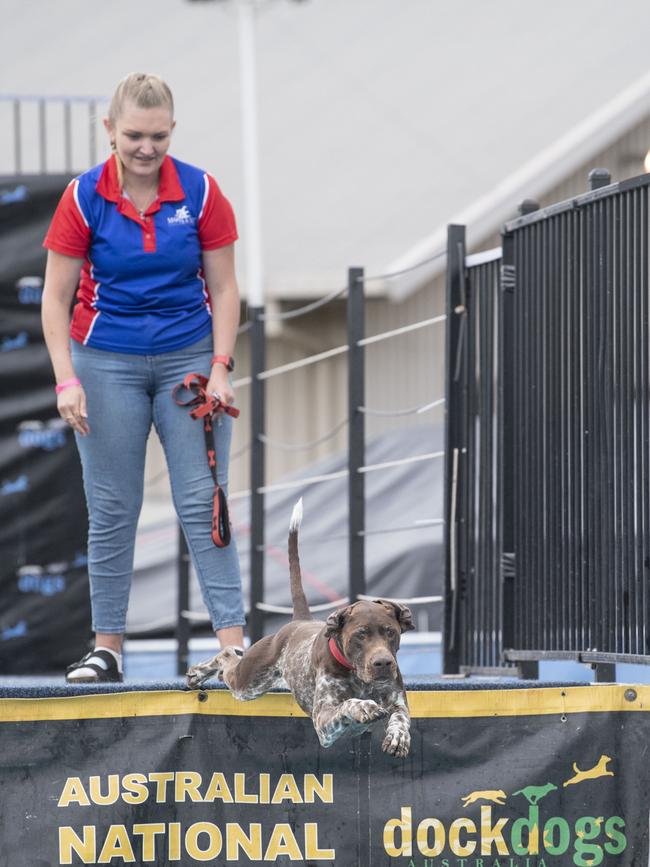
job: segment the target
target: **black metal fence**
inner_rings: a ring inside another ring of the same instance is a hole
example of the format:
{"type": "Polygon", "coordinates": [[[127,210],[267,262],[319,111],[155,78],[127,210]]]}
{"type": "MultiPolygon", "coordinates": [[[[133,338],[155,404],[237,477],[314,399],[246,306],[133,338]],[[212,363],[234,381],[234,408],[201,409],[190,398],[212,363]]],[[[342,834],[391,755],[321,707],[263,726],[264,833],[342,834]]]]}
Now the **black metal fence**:
{"type": "Polygon", "coordinates": [[[500,668],[503,626],[503,601],[500,562],[502,546],[500,451],[499,386],[501,365],[501,249],[466,258],[463,227],[453,226],[449,229],[448,274],[447,367],[448,436],[446,452],[447,468],[447,606],[445,671],[452,672],[459,668],[489,670],[500,668]]]}
{"type": "Polygon", "coordinates": [[[106,113],[108,102],[106,97],[89,96],[17,95],[0,93],[0,117],[5,134],[4,139],[6,150],[0,147],[0,159],[3,163],[2,172],[20,175],[26,173],[71,173],[76,170],[95,165],[98,161],[101,149],[98,143],[98,135],[102,135],[101,116],[106,113]]]}
{"type": "MultiPolygon", "coordinates": [[[[366,537],[370,534],[425,530],[443,522],[442,516],[421,519],[415,524],[405,526],[398,521],[394,526],[369,530],[366,525],[366,504],[365,483],[366,475],[377,471],[390,474],[395,467],[413,462],[443,460],[443,451],[432,451],[378,464],[368,464],[366,457],[365,416],[374,414],[399,416],[431,410],[445,402],[442,398],[410,409],[378,410],[365,406],[366,346],[420,329],[443,324],[447,316],[441,315],[367,337],[365,333],[365,285],[372,280],[397,278],[401,273],[366,277],[362,268],[349,268],[347,286],[301,308],[282,312],[269,313],[263,307],[249,308],[251,347],[251,481],[250,491],[251,511],[251,563],[249,632],[253,641],[264,635],[267,612],[291,615],[291,611],[265,602],[265,499],[276,487],[265,483],[265,451],[268,441],[265,432],[265,383],[273,376],[284,375],[299,368],[323,362],[342,354],[347,355],[348,383],[348,415],[332,429],[332,436],[345,424],[348,430],[347,469],[325,476],[305,477],[281,484],[281,488],[293,487],[298,497],[310,484],[322,484],[345,476],[347,483],[347,501],[348,591],[346,596],[329,604],[317,606],[319,610],[336,607],[359,599],[367,599],[365,556],[366,537]],[[346,304],[347,339],[345,344],[273,369],[265,369],[266,349],[265,322],[276,319],[296,318],[342,297],[346,304]]],[[[414,606],[442,603],[440,594],[409,598],[393,597],[414,606]]]]}
{"type": "Polygon", "coordinates": [[[649,612],[650,536],[649,302],[648,293],[648,176],[593,190],[578,198],[518,218],[504,227],[502,258],[481,266],[466,260],[462,278],[465,303],[451,294],[449,316],[465,318],[464,332],[452,338],[458,359],[450,371],[449,415],[450,441],[457,453],[455,509],[447,505],[448,536],[455,540],[455,591],[448,596],[447,669],[489,667],[505,662],[533,663],[545,658],[571,658],[594,664],[600,676],[610,676],[613,662],[650,662],[649,612]],[[460,427],[452,420],[459,414],[464,420],[460,427]]]}

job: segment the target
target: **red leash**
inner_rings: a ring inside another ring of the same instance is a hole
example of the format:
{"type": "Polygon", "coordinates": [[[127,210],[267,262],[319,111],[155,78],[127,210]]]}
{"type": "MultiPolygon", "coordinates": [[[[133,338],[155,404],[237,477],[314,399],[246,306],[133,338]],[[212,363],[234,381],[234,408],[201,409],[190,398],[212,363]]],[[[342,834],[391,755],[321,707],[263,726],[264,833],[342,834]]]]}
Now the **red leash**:
{"type": "Polygon", "coordinates": [[[173,388],[172,397],[178,406],[190,408],[190,416],[195,420],[203,419],[204,433],[208,462],[215,485],[213,501],[212,538],[216,547],[225,547],[230,543],[231,535],[227,499],[218,482],[216,456],[213,436],[212,418],[214,413],[221,410],[235,419],[241,414],[238,408],[222,402],[219,398],[206,392],[207,377],[192,372],[186,376],[183,381],[173,388]],[[190,391],[194,396],[187,401],[178,400],[177,394],[182,388],[190,391]]]}

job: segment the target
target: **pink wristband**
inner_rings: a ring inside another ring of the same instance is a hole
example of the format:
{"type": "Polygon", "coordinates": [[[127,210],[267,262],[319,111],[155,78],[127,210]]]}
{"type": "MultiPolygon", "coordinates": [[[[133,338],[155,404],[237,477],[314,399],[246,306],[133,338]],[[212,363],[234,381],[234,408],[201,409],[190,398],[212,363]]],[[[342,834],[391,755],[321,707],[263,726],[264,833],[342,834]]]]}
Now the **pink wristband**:
{"type": "Polygon", "coordinates": [[[57,395],[65,389],[69,387],[78,386],[82,385],[79,379],[75,377],[64,381],[60,383],[55,386],[55,391],[57,395]]]}

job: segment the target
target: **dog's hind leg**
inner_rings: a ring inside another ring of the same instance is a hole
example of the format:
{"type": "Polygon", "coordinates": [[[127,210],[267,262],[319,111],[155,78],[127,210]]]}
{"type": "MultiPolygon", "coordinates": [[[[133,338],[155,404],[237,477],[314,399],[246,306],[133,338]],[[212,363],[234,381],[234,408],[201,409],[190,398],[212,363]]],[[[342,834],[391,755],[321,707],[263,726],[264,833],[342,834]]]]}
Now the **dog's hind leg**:
{"type": "Polygon", "coordinates": [[[219,654],[221,667],[221,677],[236,698],[245,701],[259,697],[275,686],[283,682],[282,674],[278,666],[277,639],[274,635],[264,637],[249,648],[242,657],[237,657],[231,648],[227,648],[219,654]]]}
{"type": "Polygon", "coordinates": [[[197,689],[207,680],[217,673],[221,679],[222,673],[222,668],[221,659],[223,651],[209,660],[194,665],[189,668],[186,674],[186,678],[187,686],[192,689],[197,689]]]}
{"type": "Polygon", "coordinates": [[[187,673],[187,683],[190,688],[198,688],[206,680],[215,674],[228,686],[234,697],[240,700],[250,700],[260,696],[282,681],[282,676],[277,666],[277,657],[274,651],[275,636],[266,636],[249,648],[242,657],[241,651],[231,647],[226,647],[211,660],[192,666],[187,673]]]}

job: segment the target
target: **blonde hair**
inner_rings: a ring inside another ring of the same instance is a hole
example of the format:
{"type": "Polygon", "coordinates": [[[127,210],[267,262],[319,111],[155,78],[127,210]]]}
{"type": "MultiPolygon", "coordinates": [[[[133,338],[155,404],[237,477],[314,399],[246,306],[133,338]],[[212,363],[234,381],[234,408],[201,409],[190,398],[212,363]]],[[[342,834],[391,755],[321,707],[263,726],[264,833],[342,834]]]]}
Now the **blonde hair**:
{"type": "MultiPolygon", "coordinates": [[[[173,119],[174,109],[173,96],[169,87],[162,78],[154,74],[140,73],[130,73],[119,82],[110,103],[108,115],[109,124],[114,127],[124,108],[125,102],[132,102],[137,108],[151,108],[168,107],[173,119]]],[[[115,143],[111,142],[116,163],[119,185],[123,187],[123,167],[115,148],[115,143]]]]}
{"type": "Polygon", "coordinates": [[[129,101],[139,108],[147,108],[168,107],[173,118],[174,110],[173,97],[169,87],[158,75],[142,73],[131,73],[119,82],[111,100],[108,116],[110,123],[114,125],[122,112],[125,102],[129,101]]]}

